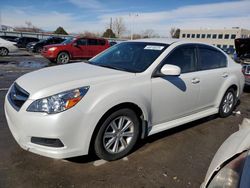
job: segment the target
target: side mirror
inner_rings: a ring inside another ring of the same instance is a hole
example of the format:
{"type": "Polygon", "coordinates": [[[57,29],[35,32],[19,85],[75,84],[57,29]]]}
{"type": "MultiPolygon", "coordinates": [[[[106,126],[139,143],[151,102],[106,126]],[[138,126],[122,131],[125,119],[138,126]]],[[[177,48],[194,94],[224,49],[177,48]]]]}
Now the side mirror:
{"type": "Polygon", "coordinates": [[[74,42],[73,45],[74,47],[78,47],[78,46],[77,42],[74,42]]]}
{"type": "Polygon", "coordinates": [[[181,74],[181,70],[180,67],[174,65],[166,64],[161,68],[160,72],[162,73],[162,74],[167,76],[168,75],[175,76],[179,76],[181,74]]]}

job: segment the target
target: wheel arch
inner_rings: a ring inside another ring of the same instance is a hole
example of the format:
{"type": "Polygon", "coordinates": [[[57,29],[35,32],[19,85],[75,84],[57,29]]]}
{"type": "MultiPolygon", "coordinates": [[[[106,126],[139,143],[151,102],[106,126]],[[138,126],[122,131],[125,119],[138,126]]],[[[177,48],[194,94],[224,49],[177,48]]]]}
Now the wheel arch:
{"type": "Polygon", "coordinates": [[[103,121],[111,114],[117,110],[126,108],[130,109],[135,112],[140,122],[140,136],[141,138],[145,138],[147,136],[148,128],[148,124],[146,118],[147,116],[140,106],[132,102],[123,102],[112,107],[103,114],[102,116],[99,120],[91,136],[91,138],[89,148],[89,153],[93,151],[94,141],[97,134],[101,126],[103,121]]]}
{"type": "Polygon", "coordinates": [[[237,81],[237,78],[234,76],[233,76],[230,78],[223,84],[217,97],[216,103],[216,107],[220,107],[219,106],[223,97],[228,90],[228,89],[233,88],[236,92],[236,97],[238,98],[240,94],[240,87],[237,81]]]}

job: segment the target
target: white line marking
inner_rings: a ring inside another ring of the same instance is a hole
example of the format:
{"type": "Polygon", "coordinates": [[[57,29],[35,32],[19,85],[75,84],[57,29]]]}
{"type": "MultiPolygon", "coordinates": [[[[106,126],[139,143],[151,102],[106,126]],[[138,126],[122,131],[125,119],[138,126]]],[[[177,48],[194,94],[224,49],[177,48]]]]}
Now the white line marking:
{"type": "Polygon", "coordinates": [[[9,88],[0,88],[0,91],[8,91],[9,88]]]}

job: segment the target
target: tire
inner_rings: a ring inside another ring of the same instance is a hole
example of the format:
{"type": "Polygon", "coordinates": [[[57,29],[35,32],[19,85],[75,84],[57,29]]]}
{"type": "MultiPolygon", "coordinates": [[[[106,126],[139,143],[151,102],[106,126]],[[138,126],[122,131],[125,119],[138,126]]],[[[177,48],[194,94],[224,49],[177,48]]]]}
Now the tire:
{"type": "Polygon", "coordinates": [[[97,156],[102,159],[109,161],[117,160],[129,154],[137,142],[139,137],[140,129],[140,125],[139,120],[135,112],[129,109],[121,109],[114,112],[110,115],[103,122],[96,136],[94,144],[94,149],[97,156]]]}
{"type": "Polygon", "coordinates": [[[1,47],[0,50],[0,56],[7,56],[9,52],[7,48],[1,47]]]}
{"type": "Polygon", "coordinates": [[[232,113],[234,109],[236,102],[236,94],[234,89],[233,88],[229,88],[224,95],[222,99],[221,103],[219,107],[219,113],[220,117],[224,118],[230,116],[232,113]]]}
{"type": "Polygon", "coordinates": [[[42,51],[42,47],[38,47],[36,50],[37,53],[41,53],[42,51]]]}
{"type": "Polygon", "coordinates": [[[70,58],[68,53],[66,52],[60,52],[57,57],[56,62],[59,64],[67,64],[69,62],[70,58]]]}

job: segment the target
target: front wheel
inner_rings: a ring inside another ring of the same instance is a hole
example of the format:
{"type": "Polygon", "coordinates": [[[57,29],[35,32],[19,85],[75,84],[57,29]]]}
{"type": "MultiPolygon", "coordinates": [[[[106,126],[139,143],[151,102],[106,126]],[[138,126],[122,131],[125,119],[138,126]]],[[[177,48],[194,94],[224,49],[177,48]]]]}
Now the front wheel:
{"type": "Polygon", "coordinates": [[[98,157],[108,161],[116,160],[121,158],[125,156],[132,150],[138,139],[140,130],[139,124],[139,120],[135,112],[129,109],[120,109],[109,116],[102,124],[99,130],[95,139],[94,146],[95,152],[98,157]]]}
{"type": "Polygon", "coordinates": [[[57,57],[57,60],[56,60],[58,64],[67,64],[69,62],[70,58],[68,53],[64,52],[60,52],[57,57]]]}
{"type": "Polygon", "coordinates": [[[7,56],[9,52],[8,49],[4,48],[0,48],[0,56],[7,56]]]}
{"type": "Polygon", "coordinates": [[[229,117],[227,116],[231,115],[236,103],[236,97],[235,90],[232,88],[230,88],[230,90],[229,88],[223,97],[219,108],[219,113],[220,117],[229,117]]]}

